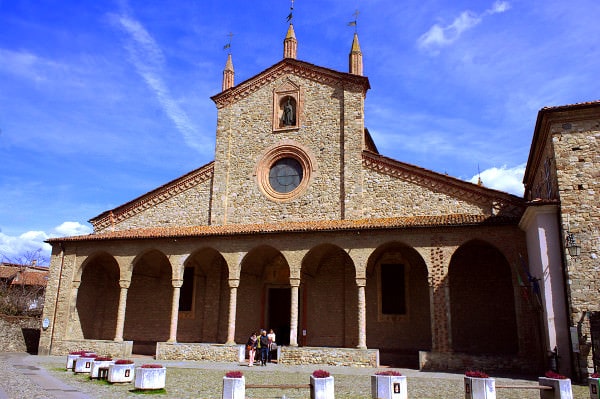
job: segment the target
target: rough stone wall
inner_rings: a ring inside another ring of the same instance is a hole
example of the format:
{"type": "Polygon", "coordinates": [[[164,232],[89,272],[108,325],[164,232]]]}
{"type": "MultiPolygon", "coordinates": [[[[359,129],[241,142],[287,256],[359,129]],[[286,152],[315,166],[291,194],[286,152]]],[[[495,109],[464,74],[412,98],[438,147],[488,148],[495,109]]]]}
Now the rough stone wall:
{"type": "Polygon", "coordinates": [[[39,333],[41,323],[39,317],[24,317],[0,316],[0,352],[27,352],[33,354],[37,354],[39,341],[39,333]]]}
{"type": "Polygon", "coordinates": [[[397,178],[370,170],[365,170],[364,209],[364,216],[376,218],[400,216],[433,215],[443,215],[459,213],[472,214],[491,214],[491,204],[482,204],[470,203],[455,197],[450,196],[444,193],[434,191],[426,187],[420,186],[410,182],[402,181],[397,178]]]}
{"type": "Polygon", "coordinates": [[[214,175],[212,224],[251,223],[270,222],[283,220],[290,221],[329,219],[339,219],[343,217],[342,167],[345,171],[345,177],[354,192],[359,191],[360,176],[348,176],[360,171],[362,140],[363,133],[357,121],[345,122],[346,108],[356,118],[362,115],[362,93],[345,91],[342,87],[336,87],[296,76],[288,75],[279,78],[257,89],[253,94],[219,110],[214,175]],[[302,146],[314,160],[312,180],[307,189],[297,197],[286,201],[274,201],[266,197],[259,187],[255,173],[261,159],[267,150],[283,144],[288,143],[302,146]],[[297,129],[273,132],[273,91],[289,80],[300,87],[302,95],[302,125],[297,129]],[[351,143],[352,152],[344,157],[341,140],[341,125],[344,125],[343,138],[351,143]]]}
{"type": "Polygon", "coordinates": [[[558,182],[556,164],[556,156],[554,149],[552,135],[548,135],[546,141],[543,145],[543,153],[541,157],[540,164],[533,179],[532,186],[527,199],[532,200],[538,199],[553,200],[558,199],[559,194],[558,187],[558,182]]]}
{"type": "Polygon", "coordinates": [[[588,368],[592,368],[589,325],[584,312],[591,311],[600,311],[600,303],[597,296],[600,291],[600,278],[598,278],[600,247],[600,120],[586,120],[563,125],[559,124],[551,126],[553,148],[555,152],[557,165],[562,227],[565,234],[569,231],[574,234],[577,241],[581,248],[581,256],[574,258],[566,255],[568,271],[569,289],[571,300],[571,321],[575,326],[581,321],[580,346],[582,357],[588,361],[588,368]]]}

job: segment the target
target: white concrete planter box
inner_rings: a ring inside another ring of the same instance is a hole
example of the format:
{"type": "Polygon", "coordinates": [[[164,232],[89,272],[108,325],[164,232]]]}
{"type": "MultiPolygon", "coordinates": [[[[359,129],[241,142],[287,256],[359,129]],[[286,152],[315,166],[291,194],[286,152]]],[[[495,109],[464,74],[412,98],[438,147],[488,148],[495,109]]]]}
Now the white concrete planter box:
{"type": "Polygon", "coordinates": [[[135,379],[134,386],[136,389],[149,390],[164,389],[166,384],[166,367],[156,368],[147,368],[139,367],[135,369],[135,379]]]}
{"type": "Polygon", "coordinates": [[[235,378],[223,377],[223,384],[222,399],[245,399],[245,377],[243,376],[240,378],[235,378]]]}
{"type": "Polygon", "coordinates": [[[588,380],[589,391],[590,395],[590,399],[600,399],[600,378],[595,378],[589,377],[588,380]]]}
{"type": "Polygon", "coordinates": [[[495,378],[482,378],[470,377],[464,376],[465,392],[465,399],[496,399],[495,378]]]}
{"type": "Polygon", "coordinates": [[[84,355],[77,358],[74,362],[74,372],[77,373],[90,373],[93,361],[95,360],[95,357],[86,357],[86,355],[84,355]]]}
{"type": "Polygon", "coordinates": [[[101,376],[99,376],[99,372],[100,368],[104,368],[109,369],[110,365],[114,364],[114,360],[94,360],[91,367],[90,374],[90,378],[93,379],[97,379],[101,376]]]}
{"type": "Polygon", "coordinates": [[[69,354],[67,355],[66,370],[74,370],[75,362],[81,355],[77,354],[69,354]]]}
{"type": "Polygon", "coordinates": [[[553,388],[553,390],[544,390],[540,391],[540,399],[573,399],[571,383],[571,379],[558,379],[543,377],[539,377],[539,386],[549,386],[553,388]]]}
{"type": "Polygon", "coordinates": [[[371,390],[373,399],[407,399],[407,383],[406,376],[373,375],[371,377],[371,390]]]}
{"type": "Polygon", "coordinates": [[[316,378],[311,375],[310,378],[310,399],[334,399],[334,377],[330,376],[325,378],[316,378]]]}
{"type": "Polygon", "coordinates": [[[133,381],[135,372],[135,364],[113,364],[109,366],[108,381],[111,383],[129,383],[133,381]]]}

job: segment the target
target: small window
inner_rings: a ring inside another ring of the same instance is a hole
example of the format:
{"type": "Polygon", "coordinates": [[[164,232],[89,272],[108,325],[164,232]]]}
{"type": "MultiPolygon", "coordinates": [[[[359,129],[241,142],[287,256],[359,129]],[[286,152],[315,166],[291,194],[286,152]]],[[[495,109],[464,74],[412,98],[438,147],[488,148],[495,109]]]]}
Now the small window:
{"type": "Polygon", "coordinates": [[[194,295],[194,287],[195,267],[185,267],[183,279],[183,283],[180,289],[179,307],[179,311],[192,311],[192,307],[194,295]]]}
{"type": "Polygon", "coordinates": [[[380,282],[381,292],[381,313],[384,315],[402,315],[406,314],[405,276],[405,266],[402,264],[381,264],[380,282]]]}

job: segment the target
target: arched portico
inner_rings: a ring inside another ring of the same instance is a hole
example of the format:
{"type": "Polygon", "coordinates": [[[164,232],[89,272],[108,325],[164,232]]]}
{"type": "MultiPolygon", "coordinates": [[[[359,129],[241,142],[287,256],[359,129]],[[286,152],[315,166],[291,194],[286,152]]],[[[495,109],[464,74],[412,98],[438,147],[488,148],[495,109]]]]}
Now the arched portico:
{"type": "Polygon", "coordinates": [[[380,352],[380,359],[382,364],[406,367],[416,367],[418,363],[418,351],[423,350],[430,350],[432,341],[431,326],[430,293],[426,263],[416,250],[400,242],[391,242],[379,246],[370,256],[367,267],[366,299],[367,307],[367,347],[378,348],[380,352]]]}

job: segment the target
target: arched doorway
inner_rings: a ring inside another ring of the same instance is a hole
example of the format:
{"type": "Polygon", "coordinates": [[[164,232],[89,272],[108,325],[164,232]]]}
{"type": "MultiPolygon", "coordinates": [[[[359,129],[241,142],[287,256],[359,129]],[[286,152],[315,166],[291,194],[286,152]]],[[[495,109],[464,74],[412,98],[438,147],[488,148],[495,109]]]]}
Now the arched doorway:
{"type": "Polygon", "coordinates": [[[167,341],[169,337],[171,308],[173,291],[172,282],[172,271],[171,266],[166,256],[157,250],[153,250],[146,253],[134,262],[130,286],[128,291],[124,331],[124,339],[133,341],[133,353],[151,355],[156,353],[156,343],[167,341]]]}
{"type": "Polygon", "coordinates": [[[225,260],[219,252],[210,248],[205,248],[194,253],[185,263],[184,267],[183,282],[180,293],[177,339],[181,342],[194,342],[225,343],[227,339],[227,333],[229,306],[228,268],[225,260]]]}
{"type": "Polygon", "coordinates": [[[275,330],[278,344],[285,345],[289,344],[291,299],[291,288],[289,282],[290,273],[288,264],[284,256],[277,250],[269,246],[260,246],[249,252],[243,260],[241,265],[240,282],[238,289],[238,296],[236,318],[236,342],[245,342],[253,331],[257,331],[262,328],[275,330]]]}
{"type": "Polygon", "coordinates": [[[492,354],[497,355],[517,354],[518,350],[518,339],[516,321],[514,290],[510,266],[501,252],[490,244],[480,240],[473,240],[461,246],[452,257],[449,269],[452,345],[453,351],[476,355],[492,354]]]}
{"type": "Polygon", "coordinates": [[[419,351],[431,349],[432,336],[431,332],[430,295],[427,266],[421,256],[413,249],[401,243],[393,242],[381,246],[375,250],[369,259],[367,267],[366,297],[367,331],[367,347],[380,349],[380,363],[388,366],[417,368],[419,351]]]}
{"type": "Polygon", "coordinates": [[[352,260],[344,250],[331,244],[324,244],[311,249],[302,262],[301,279],[301,296],[299,344],[306,346],[341,347],[356,347],[358,343],[358,293],[356,283],[356,273],[352,260]]]}
{"type": "Polygon", "coordinates": [[[119,278],[119,267],[115,259],[108,254],[103,253],[92,257],[84,264],[77,296],[76,306],[84,339],[111,340],[115,338],[116,323],[120,293],[119,278]]]}

